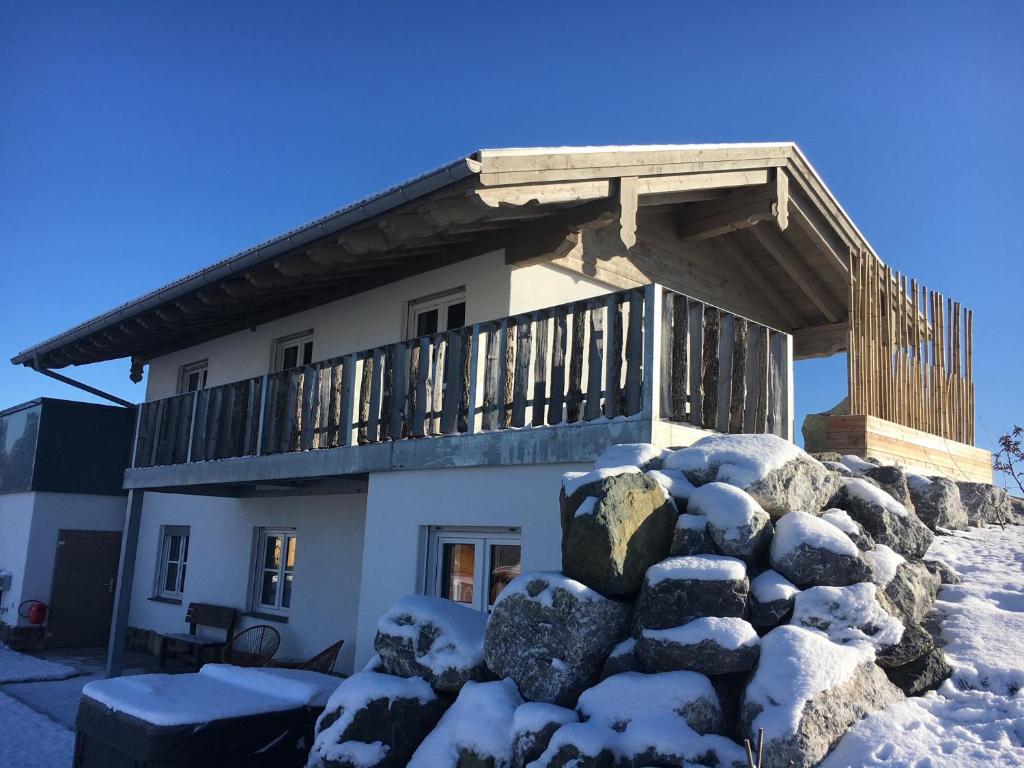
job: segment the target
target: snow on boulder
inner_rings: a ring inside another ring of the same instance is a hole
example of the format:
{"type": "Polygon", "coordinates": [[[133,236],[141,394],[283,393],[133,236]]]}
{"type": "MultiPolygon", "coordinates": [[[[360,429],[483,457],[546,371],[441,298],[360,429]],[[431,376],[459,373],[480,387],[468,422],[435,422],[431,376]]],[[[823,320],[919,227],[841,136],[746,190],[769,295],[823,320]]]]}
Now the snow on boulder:
{"type": "Polygon", "coordinates": [[[957,482],[962,505],[965,510],[969,525],[976,527],[982,527],[991,523],[1010,523],[1011,507],[1008,494],[1006,490],[990,484],[962,481],[957,482]]]}
{"type": "Polygon", "coordinates": [[[505,588],[494,606],[486,634],[484,648],[487,665],[497,676],[512,678],[528,700],[567,705],[574,703],[580,692],[598,680],[606,658],[619,640],[626,634],[631,614],[630,606],[607,598],[573,579],[559,573],[533,572],[520,575],[505,588]]]}
{"type": "Polygon", "coordinates": [[[897,702],[902,696],[873,661],[873,653],[867,647],[837,645],[821,634],[800,627],[788,625],[776,628],[762,638],[761,658],[744,695],[740,720],[741,735],[755,743],[759,729],[764,729],[764,748],[762,765],[771,768],[778,766],[809,768],[821,761],[849,727],[868,714],[897,702]]]}
{"type": "Polygon", "coordinates": [[[626,672],[641,672],[642,668],[636,653],[636,638],[629,637],[616,645],[609,654],[602,669],[601,676],[602,680],[612,676],[626,672]]]}
{"type": "Polygon", "coordinates": [[[689,481],[684,473],[678,470],[649,470],[646,474],[657,481],[665,490],[676,506],[677,510],[681,513],[686,511],[690,494],[694,489],[693,484],[689,481]]]}
{"type": "Polygon", "coordinates": [[[714,732],[722,725],[720,708],[710,680],[706,676],[693,672],[675,671],[657,674],[625,673],[611,677],[582,693],[576,707],[582,720],[602,723],[610,727],[620,727],[638,716],[654,713],[672,714],[698,733],[714,732]]]}
{"type": "Polygon", "coordinates": [[[577,485],[563,486],[561,510],[562,536],[562,569],[565,574],[606,595],[621,595],[635,592],[639,587],[646,569],[668,554],[677,513],[661,483],[636,470],[577,485]]]}
{"type": "Polygon", "coordinates": [[[777,436],[764,434],[732,434],[707,436],[687,448],[676,451],[664,459],[663,466],[666,470],[682,470],[695,486],[717,481],[738,487],[750,494],[773,519],[795,509],[821,509],[834,492],[838,483],[838,476],[795,445],[777,436]]]}
{"type": "Polygon", "coordinates": [[[612,445],[605,449],[597,458],[594,463],[595,470],[616,468],[626,466],[634,466],[643,471],[660,469],[664,458],[669,453],[668,449],[660,448],[648,443],[634,443],[612,445]]]}
{"type": "Polygon", "coordinates": [[[876,653],[876,663],[885,670],[901,667],[914,661],[931,652],[935,646],[934,641],[930,633],[919,625],[906,625],[900,643],[880,649],[876,653]]]}
{"type": "Polygon", "coordinates": [[[316,725],[314,743],[309,755],[308,768],[401,768],[407,764],[413,753],[438,722],[447,708],[447,703],[438,696],[424,679],[417,677],[405,678],[371,672],[360,672],[342,681],[330,698],[316,725]]]}
{"type": "Polygon", "coordinates": [[[819,517],[838,528],[846,534],[861,551],[869,551],[875,547],[875,542],[861,524],[851,518],[848,513],[840,509],[827,509],[819,517]]]}
{"type": "Polygon", "coordinates": [[[799,587],[823,585],[830,586],[844,586],[870,580],[872,571],[871,566],[851,539],[840,528],[821,518],[801,511],[793,511],[778,519],[770,548],[771,567],[799,587]]]}
{"type": "Polygon", "coordinates": [[[863,474],[873,469],[877,468],[880,464],[874,461],[869,461],[852,454],[847,454],[841,456],[841,463],[854,473],[863,474]]]}
{"type": "Polygon", "coordinates": [[[467,681],[480,679],[484,673],[483,660],[483,644],[487,618],[484,613],[441,598],[419,595],[411,595],[400,599],[378,621],[375,648],[387,673],[404,677],[422,676],[437,690],[452,692],[460,689],[467,681]]]}
{"type": "Polygon", "coordinates": [[[708,533],[708,517],[701,515],[682,513],[677,519],[670,548],[670,555],[677,556],[683,556],[707,553],[711,550],[712,545],[708,533]]]}
{"type": "Polygon", "coordinates": [[[652,672],[687,670],[713,675],[751,671],[758,658],[760,639],[752,625],[739,617],[702,617],[680,626],[666,629],[644,629],[637,643],[637,654],[645,670],[652,672]]]}
{"type": "Polygon", "coordinates": [[[651,567],[647,572],[636,605],[636,623],[640,629],[661,629],[678,626],[698,618],[709,616],[742,617],[745,611],[749,587],[745,564],[739,559],[718,555],[701,555],[669,558],[651,567]]]}
{"type": "Polygon", "coordinates": [[[907,474],[908,488],[918,517],[932,530],[936,532],[939,528],[957,530],[967,529],[968,517],[961,500],[958,486],[953,480],[940,476],[928,477],[916,474],[907,474]]]}
{"type": "Polygon", "coordinates": [[[718,553],[738,558],[750,563],[760,562],[766,553],[772,536],[772,524],[768,515],[752,496],[735,486],[719,482],[712,482],[696,488],[690,495],[687,512],[694,515],[703,515],[707,520],[707,533],[718,553]]]}
{"type": "Polygon", "coordinates": [[[906,557],[920,558],[929,547],[934,537],[932,533],[917,516],[880,488],[864,479],[852,478],[844,480],[829,505],[845,511],[871,535],[875,542],[888,546],[906,557]]]}
{"type": "Polygon", "coordinates": [[[461,690],[455,702],[445,713],[438,724],[417,749],[408,763],[408,768],[511,768],[513,761],[513,721],[515,710],[524,703],[512,680],[501,680],[493,682],[468,682],[461,690]]]}
{"type": "Polygon", "coordinates": [[[792,611],[795,597],[800,591],[797,587],[775,570],[766,570],[751,581],[749,606],[750,620],[754,627],[773,627],[787,621],[792,611]]]}
{"type": "Polygon", "coordinates": [[[824,634],[837,644],[849,644],[869,647],[873,650],[897,644],[900,640],[904,629],[903,623],[883,608],[877,598],[876,586],[870,582],[844,587],[814,587],[803,591],[796,596],[791,624],[824,634]]]}
{"type": "Polygon", "coordinates": [[[864,477],[873,481],[882,489],[913,514],[915,510],[904,470],[900,466],[886,465],[877,467],[864,471],[864,477]]]}
{"type": "Polygon", "coordinates": [[[578,722],[578,715],[574,710],[550,704],[538,702],[526,702],[515,710],[512,723],[513,745],[513,768],[522,768],[540,757],[547,748],[552,736],[562,725],[578,722]]]}
{"type": "Polygon", "coordinates": [[[882,589],[903,622],[909,624],[919,623],[933,607],[940,585],[940,579],[922,561],[908,561],[885,545],[878,545],[868,556],[874,564],[874,583],[882,589]]]}

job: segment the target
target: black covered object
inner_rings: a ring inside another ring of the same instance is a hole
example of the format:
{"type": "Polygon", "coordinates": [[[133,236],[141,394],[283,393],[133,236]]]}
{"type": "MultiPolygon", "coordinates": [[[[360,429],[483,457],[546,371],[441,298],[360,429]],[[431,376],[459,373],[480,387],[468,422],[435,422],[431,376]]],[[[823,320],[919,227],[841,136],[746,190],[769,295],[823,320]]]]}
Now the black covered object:
{"type": "Polygon", "coordinates": [[[93,699],[83,695],[77,714],[73,768],[154,768],[203,767],[303,768],[313,741],[313,728],[322,708],[301,707],[275,712],[217,720],[208,723],[167,726],[159,726],[113,710],[93,699]]]}

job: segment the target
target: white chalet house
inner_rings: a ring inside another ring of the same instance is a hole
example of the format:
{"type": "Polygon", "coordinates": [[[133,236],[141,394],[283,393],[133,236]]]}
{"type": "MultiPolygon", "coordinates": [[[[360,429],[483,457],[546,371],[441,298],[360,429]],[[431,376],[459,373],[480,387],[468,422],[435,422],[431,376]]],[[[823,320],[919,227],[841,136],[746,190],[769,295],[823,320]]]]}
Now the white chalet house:
{"type": "Polygon", "coordinates": [[[483,150],[321,218],[146,295],[19,354],[12,362],[46,370],[130,357],[135,381],[145,373],[146,399],[137,409],[132,464],[123,477],[128,499],[110,656],[115,673],[129,628],[182,633],[191,601],[233,607],[242,615],[237,627],[271,623],[282,634],[281,657],[306,658],[341,638],[345,643],[336,669],[348,673],[370,659],[378,616],[409,592],[439,595],[485,611],[519,569],[560,569],[559,488],[563,472],[588,469],[604,448],[615,443],[689,444],[712,430],[793,435],[792,361],[845,349],[850,291],[850,252],[877,257],[795,144],[783,143],[483,150]]]}

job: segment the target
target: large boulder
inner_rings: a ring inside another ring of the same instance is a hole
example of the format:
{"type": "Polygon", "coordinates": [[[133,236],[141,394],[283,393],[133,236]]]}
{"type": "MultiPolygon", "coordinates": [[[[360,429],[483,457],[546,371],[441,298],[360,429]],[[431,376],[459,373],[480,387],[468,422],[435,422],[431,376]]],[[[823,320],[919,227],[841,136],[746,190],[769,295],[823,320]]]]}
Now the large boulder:
{"type": "Polygon", "coordinates": [[[807,414],[801,427],[804,449],[813,454],[819,452],[839,457],[835,453],[827,451],[827,427],[830,415],[845,415],[850,413],[850,398],[846,397],[829,411],[807,414]]]}
{"type": "Polygon", "coordinates": [[[1003,489],[988,483],[957,481],[959,494],[968,519],[969,526],[982,527],[988,524],[1010,522],[1011,507],[1008,493],[1003,489]]]}
{"type": "Polygon", "coordinates": [[[615,645],[606,660],[601,673],[601,679],[628,672],[641,672],[643,669],[636,654],[636,638],[630,637],[615,645]]]}
{"type": "Polygon", "coordinates": [[[770,554],[772,568],[798,587],[822,585],[831,586],[844,586],[870,580],[872,571],[871,566],[851,539],[840,529],[824,519],[804,512],[794,511],[785,515],[777,521],[775,535],[771,542],[770,554]]]}
{"type": "Polygon", "coordinates": [[[484,650],[487,665],[497,676],[511,678],[528,700],[572,706],[581,691],[598,681],[606,657],[627,632],[631,614],[630,606],[607,598],[562,574],[542,572],[533,572],[520,575],[506,587],[495,604],[487,629],[484,650]]]}
{"type": "Polygon", "coordinates": [[[838,528],[846,534],[861,551],[869,551],[875,548],[875,541],[862,525],[851,518],[846,511],[838,509],[826,509],[819,517],[838,528]]]}
{"type": "Polygon", "coordinates": [[[774,519],[794,509],[820,510],[835,491],[839,481],[836,475],[795,445],[777,436],[764,434],[733,434],[729,435],[713,435],[703,438],[687,448],[675,451],[664,459],[663,468],[682,470],[691,482],[697,485],[713,482],[724,482],[745,490],[774,519]]]}
{"type": "Polygon", "coordinates": [[[868,469],[863,473],[865,477],[873,481],[882,489],[912,513],[915,511],[911,493],[908,487],[907,475],[901,467],[890,465],[885,465],[868,469]]]}
{"type": "Polygon", "coordinates": [[[682,471],[660,469],[647,471],[648,476],[656,480],[665,490],[676,506],[678,512],[683,513],[687,511],[689,495],[695,488],[682,471]]]}
{"type": "Polygon", "coordinates": [[[759,664],[745,691],[740,720],[741,735],[756,744],[758,729],[764,729],[763,767],[770,768],[782,767],[809,768],[818,764],[851,725],[867,715],[899,701],[903,696],[874,662],[872,650],[862,645],[838,646],[822,634],[789,625],[776,628],[763,637],[759,664]]]}
{"type": "Polygon", "coordinates": [[[925,566],[933,575],[937,577],[942,585],[956,585],[962,583],[961,577],[952,567],[945,563],[937,560],[921,560],[925,566]]]}
{"type": "Polygon", "coordinates": [[[906,624],[918,624],[933,607],[940,585],[940,577],[935,574],[921,561],[908,561],[884,545],[879,545],[868,555],[872,562],[874,571],[873,581],[883,591],[896,611],[896,615],[906,624]]]}
{"type": "Polygon", "coordinates": [[[435,728],[418,747],[408,764],[408,768],[511,768],[513,761],[513,720],[515,711],[524,702],[511,679],[493,682],[467,683],[460,692],[454,704],[449,708],[435,728]]]}
{"type": "Polygon", "coordinates": [[[634,466],[643,471],[660,469],[664,458],[670,453],[668,449],[656,446],[650,443],[631,443],[629,444],[616,444],[608,447],[594,460],[594,470],[611,469],[627,466],[634,466]]]}
{"type": "Polygon", "coordinates": [[[704,515],[683,513],[679,515],[674,530],[672,543],[670,549],[670,556],[685,556],[709,553],[713,551],[713,546],[708,531],[708,518],[704,515]]]}
{"type": "Polygon", "coordinates": [[[928,691],[937,688],[943,681],[949,677],[952,671],[945,658],[943,651],[939,648],[934,647],[929,651],[917,658],[900,666],[885,668],[885,673],[891,682],[899,688],[908,696],[918,696],[928,691]]]}
{"type": "Polygon", "coordinates": [[[679,626],[695,619],[707,616],[742,617],[745,611],[749,587],[745,564],[740,560],[718,554],[669,558],[651,567],[646,574],[636,605],[636,622],[639,629],[662,629],[679,626]]]}
{"type": "Polygon", "coordinates": [[[579,721],[577,714],[574,710],[540,702],[526,702],[515,710],[512,725],[513,747],[513,768],[523,768],[540,757],[546,749],[554,732],[563,725],[579,721]]]}
{"type": "Polygon", "coordinates": [[[405,678],[370,672],[360,672],[342,681],[330,698],[316,725],[314,741],[307,764],[309,768],[404,768],[417,748],[439,721],[447,707],[447,702],[436,694],[425,680],[417,677],[405,678]]]}
{"type": "Polygon", "coordinates": [[[912,662],[929,653],[935,648],[934,640],[929,632],[920,625],[916,624],[909,624],[905,626],[900,642],[880,649],[876,652],[876,663],[884,669],[901,667],[912,662]]]}
{"type": "Polygon", "coordinates": [[[457,692],[467,681],[482,679],[484,675],[483,646],[487,617],[481,612],[441,598],[418,595],[411,595],[400,599],[379,619],[374,646],[387,673],[403,677],[423,676],[437,691],[457,692]]]}
{"type": "Polygon", "coordinates": [[[646,671],[653,672],[687,670],[713,675],[750,671],[757,661],[760,639],[753,626],[741,618],[703,617],[678,627],[663,629],[645,629],[637,642],[636,653],[646,671]]]}
{"type": "Polygon", "coordinates": [[[668,555],[677,513],[662,485],[648,475],[636,471],[609,475],[613,470],[604,469],[581,475],[570,473],[564,477],[561,503],[563,536],[562,547],[562,570],[568,576],[606,595],[623,595],[636,592],[648,567],[668,555]]]}
{"type": "Polygon", "coordinates": [[[1024,525],[1024,498],[1011,495],[1008,497],[1010,516],[1010,522],[1019,525],[1024,525]]]}
{"type": "Polygon", "coordinates": [[[927,477],[915,474],[907,474],[907,481],[915,511],[920,519],[932,530],[945,529],[962,530],[967,528],[968,522],[966,511],[961,501],[959,489],[955,481],[941,476],[927,477]]]}
{"type": "Polygon", "coordinates": [[[797,587],[775,570],[767,570],[752,579],[750,585],[749,617],[752,625],[761,628],[769,628],[787,622],[792,612],[795,597],[800,591],[797,587]]]}
{"type": "Polygon", "coordinates": [[[716,552],[743,560],[749,564],[763,561],[771,540],[773,527],[770,518],[753,497],[735,486],[718,482],[712,482],[694,489],[690,494],[687,510],[688,515],[702,515],[707,519],[706,532],[716,552]]]}
{"type": "Polygon", "coordinates": [[[860,523],[876,542],[887,546],[907,557],[919,558],[926,552],[934,537],[932,533],[918,517],[884,491],[866,480],[858,478],[848,478],[842,483],[829,505],[846,511],[852,519],[860,523]]]}
{"type": "Polygon", "coordinates": [[[849,644],[879,649],[897,644],[901,639],[904,629],[904,624],[883,605],[883,598],[873,583],[863,583],[845,587],[814,587],[800,592],[795,598],[791,625],[820,632],[837,644],[849,644]]]}
{"type": "Polygon", "coordinates": [[[721,709],[708,677],[694,672],[674,671],[657,674],[626,673],[611,677],[583,692],[579,698],[576,708],[583,720],[601,722],[611,726],[627,723],[635,717],[652,711],[675,715],[685,724],[698,733],[715,732],[721,725],[721,709]]]}

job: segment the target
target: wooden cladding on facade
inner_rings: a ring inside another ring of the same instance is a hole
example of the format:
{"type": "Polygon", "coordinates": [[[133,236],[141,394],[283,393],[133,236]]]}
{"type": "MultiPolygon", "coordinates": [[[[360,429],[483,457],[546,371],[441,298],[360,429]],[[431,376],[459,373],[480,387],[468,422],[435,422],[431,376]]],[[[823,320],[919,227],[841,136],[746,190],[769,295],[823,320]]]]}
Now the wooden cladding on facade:
{"type": "Polygon", "coordinates": [[[614,419],[662,418],[720,431],[786,433],[789,414],[789,336],[657,286],[651,285],[408,340],[268,375],[141,404],[133,466],[140,467],[370,444],[393,440],[574,424],[614,419]],[[659,402],[644,375],[659,365],[660,395],[659,402]]]}
{"type": "Polygon", "coordinates": [[[975,398],[973,378],[973,311],[923,286],[866,255],[852,254],[848,366],[851,413],[873,416],[971,446],[974,441],[975,398]]]}

